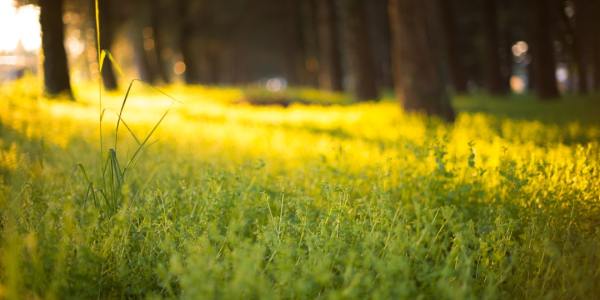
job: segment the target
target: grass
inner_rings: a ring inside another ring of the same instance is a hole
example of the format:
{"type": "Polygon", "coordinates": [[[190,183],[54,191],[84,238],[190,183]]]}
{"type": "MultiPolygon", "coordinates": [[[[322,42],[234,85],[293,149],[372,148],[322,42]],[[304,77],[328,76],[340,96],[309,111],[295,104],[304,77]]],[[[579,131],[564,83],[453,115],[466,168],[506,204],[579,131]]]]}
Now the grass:
{"type": "MultiPolygon", "coordinates": [[[[401,112],[395,102],[327,106],[294,104],[288,107],[251,105],[236,103],[245,92],[235,88],[167,87],[167,92],[183,102],[172,107],[170,99],[147,88],[135,89],[128,98],[112,161],[125,162],[136,152],[143,137],[153,134],[109,207],[92,197],[104,166],[98,163],[98,114],[97,91],[93,85],[77,88],[78,102],[49,101],[37,94],[28,80],[0,87],[0,298],[220,298],[231,299],[250,298],[353,299],[373,298],[492,299],[519,298],[588,299],[600,294],[600,138],[599,101],[591,99],[567,99],[557,104],[542,104],[526,99],[489,100],[482,97],[459,97],[455,103],[461,112],[454,125],[401,112]],[[168,108],[170,112],[155,132],[151,132],[168,108]]],[[[123,98],[119,94],[103,94],[105,144],[113,140],[123,98]]]]}

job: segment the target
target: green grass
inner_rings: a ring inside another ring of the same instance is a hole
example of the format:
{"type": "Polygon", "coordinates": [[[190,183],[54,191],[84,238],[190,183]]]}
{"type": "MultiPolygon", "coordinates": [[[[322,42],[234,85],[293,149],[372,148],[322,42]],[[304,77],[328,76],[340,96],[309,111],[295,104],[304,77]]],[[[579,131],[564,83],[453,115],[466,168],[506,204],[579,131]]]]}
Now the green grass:
{"type": "MultiPolygon", "coordinates": [[[[461,112],[454,125],[401,112],[396,102],[325,106],[296,104],[289,107],[240,105],[236,102],[244,93],[236,88],[168,87],[167,92],[183,102],[172,107],[171,99],[149,89],[134,89],[121,116],[138,140],[154,133],[116,191],[110,206],[92,196],[101,194],[104,166],[98,159],[98,117],[97,90],[83,86],[76,90],[79,102],[49,101],[39,96],[30,81],[0,87],[0,275],[0,298],[91,298],[214,298],[237,299],[260,298],[337,299],[389,298],[470,299],[571,299],[590,299],[600,294],[600,126],[597,113],[600,103],[593,99],[567,99],[555,104],[541,104],[528,99],[486,99],[482,97],[460,97],[455,103],[461,112]],[[171,111],[155,132],[151,130],[169,107],[171,111]]],[[[104,143],[118,149],[111,161],[126,162],[141,144],[122,126],[116,146],[112,146],[122,98],[120,94],[104,94],[104,143]]],[[[112,170],[122,170],[122,162],[112,170]]]]}

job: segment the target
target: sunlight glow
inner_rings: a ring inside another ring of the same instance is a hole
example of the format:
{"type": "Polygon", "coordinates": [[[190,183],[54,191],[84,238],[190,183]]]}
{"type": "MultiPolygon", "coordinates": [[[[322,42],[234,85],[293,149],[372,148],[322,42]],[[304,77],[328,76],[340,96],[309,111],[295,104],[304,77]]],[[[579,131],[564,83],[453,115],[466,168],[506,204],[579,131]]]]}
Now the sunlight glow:
{"type": "Polygon", "coordinates": [[[510,79],[510,84],[512,91],[513,91],[518,94],[521,94],[525,92],[526,86],[525,82],[521,76],[512,75],[510,79]]]}
{"type": "Polygon", "coordinates": [[[513,45],[512,48],[512,52],[514,56],[519,57],[527,53],[529,48],[528,44],[526,42],[522,41],[519,41],[513,45]]]}
{"type": "Polygon", "coordinates": [[[265,85],[265,87],[268,91],[273,92],[277,92],[281,91],[285,89],[287,85],[287,82],[282,78],[271,78],[273,79],[268,79],[265,85]]]}
{"type": "Polygon", "coordinates": [[[17,8],[13,0],[0,0],[0,51],[12,52],[18,49],[20,43],[25,51],[35,51],[39,49],[41,45],[39,18],[39,7],[32,5],[25,5],[17,8]]]}
{"type": "Polygon", "coordinates": [[[186,68],[186,66],[184,62],[182,61],[177,61],[174,65],[173,70],[174,68],[174,73],[177,75],[181,75],[185,72],[186,68]]]}

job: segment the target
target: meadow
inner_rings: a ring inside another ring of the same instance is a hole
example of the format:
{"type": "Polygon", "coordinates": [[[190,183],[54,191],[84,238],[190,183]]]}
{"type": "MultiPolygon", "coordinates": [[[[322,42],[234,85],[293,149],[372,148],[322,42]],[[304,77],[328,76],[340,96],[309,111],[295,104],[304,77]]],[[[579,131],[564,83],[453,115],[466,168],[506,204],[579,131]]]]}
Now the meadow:
{"type": "Polygon", "coordinates": [[[104,93],[100,110],[96,85],[76,87],[77,102],[46,99],[37,93],[37,83],[31,79],[0,86],[0,299],[176,298],[189,299],[588,299],[600,296],[600,104],[597,97],[568,97],[556,103],[540,103],[526,96],[492,99],[482,95],[455,98],[459,114],[454,124],[402,112],[397,102],[389,100],[350,104],[340,96],[299,89],[296,96],[334,105],[292,104],[288,106],[248,105],[240,88],[171,86],[163,88],[174,100],[152,88],[135,85],[120,115],[123,93],[104,93]],[[99,135],[99,116],[103,114],[102,131],[99,135]]]}

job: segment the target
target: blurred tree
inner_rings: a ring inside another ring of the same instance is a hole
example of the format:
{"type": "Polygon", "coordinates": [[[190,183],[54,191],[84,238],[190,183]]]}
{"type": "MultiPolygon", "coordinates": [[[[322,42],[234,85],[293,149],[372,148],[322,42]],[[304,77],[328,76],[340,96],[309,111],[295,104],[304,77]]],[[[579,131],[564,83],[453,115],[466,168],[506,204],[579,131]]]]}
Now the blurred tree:
{"type": "MultiPolygon", "coordinates": [[[[593,16],[593,2],[597,0],[575,0],[573,4],[574,6],[574,13],[571,17],[572,21],[571,26],[573,33],[573,47],[575,62],[575,67],[577,74],[577,89],[579,93],[589,93],[589,80],[593,66],[594,34],[598,34],[594,29],[593,19],[598,16],[593,16]]],[[[568,12],[565,8],[562,13],[568,14],[568,12]]]]}
{"type": "Polygon", "coordinates": [[[553,1],[541,0],[529,0],[529,10],[532,14],[531,25],[531,41],[530,46],[532,53],[532,69],[533,73],[534,87],[539,98],[545,100],[558,98],[559,96],[555,72],[556,72],[556,63],[552,36],[553,28],[551,20],[553,13],[553,1]]]}
{"type": "Polygon", "coordinates": [[[346,60],[346,74],[348,78],[349,88],[356,99],[361,100],[374,100],[378,98],[378,92],[375,80],[374,67],[368,34],[367,19],[364,0],[339,0],[342,20],[344,53],[346,60]]]}
{"type": "MultiPolygon", "coordinates": [[[[520,79],[524,79],[522,76],[526,75],[527,65],[529,65],[529,57],[527,49],[522,49],[525,51],[517,56],[513,52],[513,46],[521,41],[525,41],[529,39],[529,28],[528,24],[530,16],[526,8],[521,0],[508,0],[498,1],[496,0],[498,16],[499,49],[500,65],[500,75],[502,79],[503,86],[506,92],[510,92],[512,87],[510,83],[512,75],[517,75],[520,79]]],[[[525,44],[520,43],[519,45],[527,45],[526,41],[525,44]]],[[[527,87],[524,83],[523,88],[527,87]]]]}
{"type": "Polygon", "coordinates": [[[249,17],[261,17],[257,14],[266,2],[260,2],[251,6],[248,0],[231,0],[227,1],[209,0],[182,0],[179,14],[181,19],[180,49],[182,58],[186,68],[184,75],[186,83],[191,84],[206,83],[213,84],[227,82],[238,82],[240,78],[246,78],[248,74],[238,74],[245,70],[251,71],[245,67],[247,54],[245,50],[247,45],[241,41],[254,37],[258,32],[256,27],[241,28],[249,17]],[[244,68],[239,70],[232,65],[233,61],[244,68]]]}
{"type": "MultiPolygon", "coordinates": [[[[115,40],[119,24],[118,20],[120,19],[118,9],[116,9],[114,0],[103,0],[98,1],[100,33],[100,49],[111,51],[115,40]]],[[[101,74],[104,87],[108,90],[114,90],[118,89],[118,84],[112,61],[107,56],[104,60],[101,74]]],[[[95,5],[90,5],[91,11],[90,20],[93,25],[95,22],[95,5]]],[[[96,26],[94,26],[94,33],[96,29],[96,26]]]]}
{"type": "Polygon", "coordinates": [[[483,12],[481,16],[483,19],[483,31],[485,59],[484,61],[485,71],[485,88],[492,94],[497,95],[501,95],[508,92],[508,82],[502,73],[502,60],[500,50],[500,37],[498,25],[498,5],[497,0],[483,0],[483,12]]]}
{"type": "Polygon", "coordinates": [[[567,90],[574,92],[583,93],[587,92],[587,83],[581,78],[585,78],[586,68],[584,61],[585,51],[586,47],[585,42],[585,28],[582,28],[583,22],[579,9],[582,5],[573,1],[564,0],[560,0],[552,3],[554,3],[559,16],[557,24],[559,29],[558,40],[558,60],[567,66],[569,73],[569,78],[567,86],[567,90]]]}
{"type": "Polygon", "coordinates": [[[156,83],[157,79],[157,74],[155,62],[157,62],[152,60],[151,51],[155,50],[154,32],[152,26],[152,5],[150,5],[143,0],[135,0],[127,4],[131,5],[131,19],[129,24],[129,29],[128,33],[133,52],[135,64],[137,68],[139,77],[143,81],[152,84],[156,83]]]}
{"type": "Polygon", "coordinates": [[[388,9],[388,0],[368,0],[366,3],[366,10],[367,14],[369,42],[372,54],[372,60],[374,64],[374,71],[376,83],[379,90],[389,90],[393,89],[393,83],[391,71],[390,42],[390,31],[388,9]]]}
{"type": "Polygon", "coordinates": [[[196,84],[201,83],[198,57],[197,53],[201,42],[200,36],[202,24],[200,21],[203,20],[202,9],[202,1],[196,0],[182,0],[180,7],[180,13],[182,20],[181,24],[180,45],[182,59],[185,65],[184,81],[188,84],[196,84]]]}
{"type": "Polygon", "coordinates": [[[467,92],[467,81],[464,68],[462,62],[462,54],[467,51],[461,48],[457,37],[459,29],[457,23],[457,19],[455,9],[455,1],[440,0],[440,3],[442,11],[442,16],[447,52],[447,58],[450,77],[452,81],[452,85],[455,92],[459,93],[463,93],[467,92]]]}
{"type": "Polygon", "coordinates": [[[72,97],[67,59],[64,44],[64,27],[62,15],[63,11],[63,0],[44,0],[39,2],[40,8],[40,22],[42,33],[42,41],[44,76],[45,92],[50,95],[66,94],[72,97]]]}
{"type": "Polygon", "coordinates": [[[597,30],[591,30],[593,47],[592,53],[593,61],[593,83],[595,92],[600,92],[600,34],[598,34],[598,28],[600,28],[600,10],[600,0],[595,0],[591,2],[590,14],[596,17],[592,18],[591,26],[597,30]]]}
{"type": "Polygon", "coordinates": [[[302,85],[309,86],[317,87],[319,84],[319,41],[317,29],[318,26],[317,21],[317,0],[311,0],[309,1],[300,1],[301,16],[300,20],[301,36],[304,51],[303,52],[303,72],[302,85]]]}
{"type": "Polygon", "coordinates": [[[287,17],[281,20],[283,28],[283,35],[281,40],[285,43],[283,47],[285,51],[286,76],[289,83],[293,85],[300,85],[306,83],[306,47],[303,35],[303,23],[302,2],[298,0],[284,0],[281,14],[287,17]]]}
{"type": "Polygon", "coordinates": [[[333,0],[316,0],[318,31],[319,59],[319,87],[323,89],[334,91],[340,91],[343,89],[342,84],[342,75],[339,45],[339,38],[337,24],[337,17],[335,7],[333,0]]]}
{"type": "MultiPolygon", "coordinates": [[[[448,17],[443,15],[448,13],[444,7],[449,5],[453,6],[453,10],[448,11],[451,13],[456,27],[455,41],[457,52],[456,52],[459,62],[462,67],[466,85],[468,90],[485,85],[485,61],[482,48],[483,43],[482,20],[481,16],[482,8],[482,1],[472,0],[454,0],[452,1],[442,1],[442,20],[444,26],[444,30],[453,30],[445,24],[448,17]]],[[[452,63],[448,54],[448,68],[450,77],[453,77],[452,63]]],[[[452,41],[447,41],[448,52],[452,51],[452,41]]]]}
{"type": "Polygon", "coordinates": [[[390,0],[390,21],[392,33],[394,72],[397,94],[406,110],[422,112],[431,115],[435,115],[449,121],[454,121],[455,114],[450,102],[450,98],[446,90],[446,79],[443,73],[443,51],[440,46],[441,30],[439,4],[438,0],[390,0]]]}
{"type": "Polygon", "coordinates": [[[152,5],[152,17],[151,22],[153,31],[157,69],[159,75],[163,82],[168,84],[172,82],[174,73],[174,68],[177,61],[177,54],[180,50],[179,45],[181,23],[181,19],[179,14],[180,10],[181,1],[163,0],[153,0],[152,5]]]}

